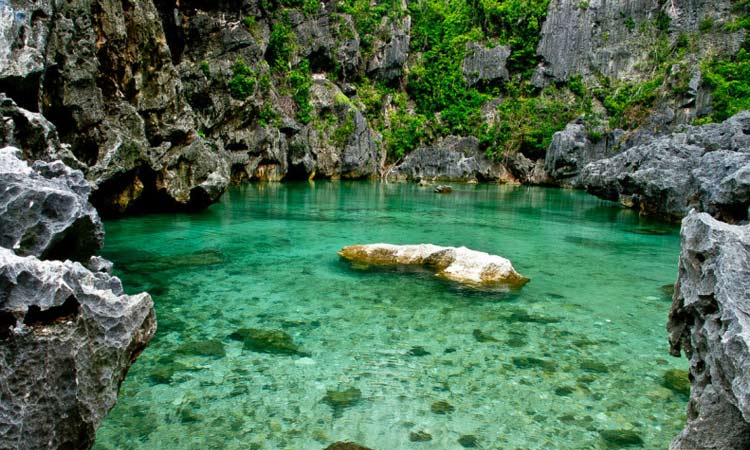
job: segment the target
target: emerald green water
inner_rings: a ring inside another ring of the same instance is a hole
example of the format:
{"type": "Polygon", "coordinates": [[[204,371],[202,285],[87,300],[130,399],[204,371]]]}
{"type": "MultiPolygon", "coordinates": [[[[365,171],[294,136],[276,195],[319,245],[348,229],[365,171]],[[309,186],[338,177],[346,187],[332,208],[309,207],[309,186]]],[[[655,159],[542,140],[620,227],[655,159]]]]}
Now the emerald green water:
{"type": "Polygon", "coordinates": [[[661,286],[675,281],[679,239],[677,227],[640,218],[635,214],[577,191],[490,185],[457,185],[453,194],[439,195],[411,184],[318,182],[251,185],[230,190],[217,205],[194,215],[159,215],[108,222],[104,256],[112,260],[129,293],[148,289],[154,298],[159,325],[156,337],[134,365],[122,386],[118,403],[97,433],[97,449],[322,449],[334,441],[351,440],[376,449],[501,449],[666,448],[683,423],[686,396],[664,384],[665,371],[688,366],[685,361],[669,357],[664,327],[670,303],[661,286]],[[518,292],[479,292],[415,270],[363,270],[338,259],[336,252],[345,245],[372,242],[421,243],[467,247],[508,257],[531,282],[518,292]],[[302,353],[294,355],[256,352],[228,336],[242,328],[283,331],[292,337],[302,353]]]}

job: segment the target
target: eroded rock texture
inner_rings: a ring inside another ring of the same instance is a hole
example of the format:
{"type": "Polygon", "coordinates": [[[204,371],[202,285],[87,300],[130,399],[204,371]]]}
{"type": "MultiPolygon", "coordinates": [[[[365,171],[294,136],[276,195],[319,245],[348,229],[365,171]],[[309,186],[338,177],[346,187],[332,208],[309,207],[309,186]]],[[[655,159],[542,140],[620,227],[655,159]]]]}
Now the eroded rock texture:
{"type": "Polygon", "coordinates": [[[566,80],[573,75],[593,76],[599,74],[618,79],[633,79],[643,76],[643,65],[647,66],[648,54],[656,30],[667,31],[672,42],[682,33],[695,33],[699,31],[700,22],[707,18],[714,19],[717,25],[713,31],[702,33],[698,53],[702,55],[727,51],[734,54],[742,41],[742,33],[728,33],[720,27],[731,18],[732,2],[728,0],[713,1],[705,0],[679,0],[669,1],[639,0],[612,1],[602,0],[552,0],[549,5],[547,17],[542,28],[538,54],[544,59],[544,65],[536,72],[535,83],[543,84],[551,80],[559,81],[566,80]]]}
{"type": "Polygon", "coordinates": [[[391,169],[386,175],[390,179],[445,181],[515,181],[513,174],[501,163],[490,159],[480,150],[478,138],[472,137],[462,137],[450,136],[432,146],[422,147],[408,154],[401,163],[391,169]]]}
{"type": "Polygon", "coordinates": [[[443,247],[430,244],[406,245],[379,244],[354,245],[342,248],[338,254],[343,258],[360,264],[383,265],[387,266],[398,265],[416,265],[429,267],[436,271],[436,275],[450,280],[474,287],[483,286],[501,286],[520,287],[530,280],[517,273],[509,260],[499,256],[469,249],[465,247],[443,247]]]}
{"type": "Polygon", "coordinates": [[[737,450],[750,448],[750,226],[734,226],[717,221],[707,214],[693,212],[683,220],[681,233],[682,241],[678,275],[668,326],[672,354],[677,357],[683,351],[690,362],[691,393],[688,408],[688,423],[682,432],[671,444],[670,449],[690,449],[701,448],[737,450]]]}
{"type": "Polygon", "coordinates": [[[49,163],[38,161],[31,167],[21,159],[21,151],[12,147],[0,148],[0,246],[10,249],[23,256],[32,255],[45,259],[69,259],[85,262],[102,247],[104,232],[99,216],[88,201],[90,186],[80,171],[70,169],[60,161],[49,163]]]}
{"type": "Polygon", "coordinates": [[[679,220],[692,208],[707,212],[722,220],[734,222],[747,220],[750,201],[750,113],[744,111],[720,124],[684,127],[676,133],[635,146],[613,157],[588,164],[581,173],[581,183],[591,193],[639,209],[643,212],[679,220]]]}
{"type": "Polygon", "coordinates": [[[153,336],[156,326],[152,300],[148,294],[124,295],[119,280],[104,273],[92,273],[77,262],[42,261],[33,256],[21,257],[4,248],[0,248],[0,395],[0,448],[29,449],[89,448],[93,443],[96,429],[115,402],[118,389],[132,363],[153,336]]]}

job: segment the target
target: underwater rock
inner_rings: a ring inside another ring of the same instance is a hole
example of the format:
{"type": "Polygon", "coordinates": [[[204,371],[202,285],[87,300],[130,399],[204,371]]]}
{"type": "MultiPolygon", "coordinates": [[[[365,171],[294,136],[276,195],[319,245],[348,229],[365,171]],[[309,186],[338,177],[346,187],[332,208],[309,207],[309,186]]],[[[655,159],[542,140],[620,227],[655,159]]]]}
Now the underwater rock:
{"type": "Polygon", "coordinates": [[[332,408],[334,417],[340,417],[344,409],[354,406],[361,400],[362,396],[361,391],[355,387],[351,387],[346,389],[338,391],[336,390],[328,390],[322,401],[327,404],[332,408]]]}
{"type": "Polygon", "coordinates": [[[119,279],[102,272],[91,272],[78,262],[43,261],[33,256],[21,257],[4,248],[0,248],[0,389],[2,396],[0,407],[0,448],[66,448],[87,449],[93,444],[96,430],[109,410],[115,405],[118,389],[130,366],[154,335],[156,323],[152,300],[148,294],[125,295],[119,279]]]}
{"type": "Polygon", "coordinates": [[[358,263],[377,265],[420,265],[432,268],[437,271],[437,276],[473,287],[500,285],[512,287],[519,287],[530,281],[516,272],[510,261],[502,257],[468,249],[464,247],[441,247],[430,244],[408,245],[379,244],[357,245],[344,247],[338,254],[345,259],[358,263]]]}
{"type": "Polygon", "coordinates": [[[607,448],[618,449],[629,447],[642,447],[644,443],[641,437],[636,432],[631,430],[618,429],[616,430],[603,430],[599,431],[600,436],[604,442],[607,448]]]}
{"type": "Polygon", "coordinates": [[[687,410],[687,425],[671,444],[670,449],[715,448],[737,450],[750,448],[750,275],[750,225],[736,226],[725,224],[704,213],[691,212],[683,221],[681,230],[682,246],[679,263],[679,272],[667,327],[669,333],[672,356],[679,356],[682,350],[690,362],[691,389],[687,410]]]}
{"type": "Polygon", "coordinates": [[[13,147],[0,148],[0,246],[12,249],[21,256],[36,256],[42,259],[69,259],[81,262],[88,262],[89,258],[100,249],[103,243],[104,231],[98,214],[88,201],[91,188],[81,172],[70,168],[60,161],[49,163],[38,161],[31,166],[21,159],[21,151],[13,147]]]}
{"type": "Polygon", "coordinates": [[[669,369],[663,375],[662,385],[675,392],[688,396],[690,393],[690,382],[688,372],[680,369],[669,369]]]}
{"type": "Polygon", "coordinates": [[[425,347],[419,346],[413,346],[408,352],[407,350],[407,355],[410,356],[420,357],[423,356],[431,355],[431,352],[428,351],[423,348],[425,347]]]}
{"type": "Polygon", "coordinates": [[[481,343],[488,342],[498,342],[498,339],[490,335],[485,333],[479,329],[475,329],[472,334],[476,341],[481,343]]]}
{"type": "Polygon", "coordinates": [[[360,445],[352,442],[337,442],[330,445],[323,450],[373,450],[373,449],[366,447],[360,445]]]}
{"type": "Polygon", "coordinates": [[[433,414],[443,415],[451,413],[455,410],[455,407],[448,402],[443,400],[435,402],[431,405],[430,409],[433,414]]]}
{"type": "Polygon", "coordinates": [[[513,357],[512,361],[515,367],[520,369],[524,369],[541,368],[545,372],[552,372],[556,371],[556,366],[553,361],[532,357],[513,357]]]}
{"type": "Polygon", "coordinates": [[[444,194],[448,193],[452,193],[452,187],[448,185],[439,185],[434,188],[434,192],[437,193],[444,194]]]}
{"type": "Polygon", "coordinates": [[[294,355],[309,356],[307,353],[301,352],[291,336],[284,332],[279,330],[268,330],[243,328],[232,333],[228,338],[243,342],[243,348],[249,350],[257,352],[273,354],[294,355]]]}
{"type": "Polygon", "coordinates": [[[479,442],[477,437],[473,435],[461,435],[457,441],[462,447],[467,448],[475,448],[479,447],[479,442]]]}
{"type": "Polygon", "coordinates": [[[212,340],[188,342],[183,343],[175,352],[176,355],[191,355],[204,356],[216,358],[222,358],[227,355],[224,346],[220,341],[213,339],[212,340]]]}
{"type": "Polygon", "coordinates": [[[431,434],[424,431],[418,431],[414,432],[410,432],[409,436],[409,440],[412,442],[427,442],[432,440],[432,436],[431,434]]]}

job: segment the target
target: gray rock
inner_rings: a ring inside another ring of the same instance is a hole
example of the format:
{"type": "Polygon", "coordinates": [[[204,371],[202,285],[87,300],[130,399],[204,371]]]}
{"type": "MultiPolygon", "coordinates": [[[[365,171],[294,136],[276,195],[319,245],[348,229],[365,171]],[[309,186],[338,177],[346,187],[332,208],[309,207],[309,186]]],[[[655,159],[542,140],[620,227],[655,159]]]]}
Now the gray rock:
{"type": "Polygon", "coordinates": [[[478,138],[472,137],[462,137],[450,136],[431,146],[421,147],[408,154],[401,163],[387,172],[386,177],[393,180],[419,180],[423,179],[435,181],[513,181],[514,177],[502,163],[491,160],[480,150],[478,138]]]}
{"type": "Polygon", "coordinates": [[[64,448],[88,449],[93,444],[96,429],[115,403],[118,389],[132,363],[154,335],[156,324],[152,300],[148,294],[124,295],[119,279],[103,273],[91,273],[77,262],[41,261],[35,257],[21,257],[4,248],[0,248],[0,390],[3,400],[0,405],[0,448],[18,448],[31,449],[64,448]]]}
{"type": "Polygon", "coordinates": [[[666,14],[670,19],[668,35],[672,43],[682,34],[698,33],[701,20],[707,17],[716,18],[719,24],[713,32],[702,32],[698,45],[697,54],[701,56],[719,53],[732,54],[738,50],[743,38],[743,32],[729,33],[722,31],[720,21],[732,21],[732,0],[709,1],[705,0],[690,0],[675,2],[655,2],[651,0],[636,0],[624,2],[615,2],[603,0],[553,0],[549,3],[547,16],[542,28],[540,41],[537,51],[545,63],[537,72],[533,81],[540,86],[552,80],[562,81],[575,74],[581,74],[585,77],[601,74],[616,79],[631,79],[646,76],[642,68],[651,66],[647,63],[651,41],[650,34],[641,32],[641,26],[653,22],[659,14],[666,14]]]}
{"type": "Polygon", "coordinates": [[[623,134],[622,130],[616,130],[604,136],[600,139],[594,140],[589,137],[584,125],[579,122],[575,122],[567,125],[565,129],[554,134],[550,145],[545,156],[544,169],[555,182],[563,186],[581,187],[580,175],[583,168],[589,163],[603,159],[611,155],[623,134]]]}
{"type": "Polygon", "coordinates": [[[45,259],[69,259],[85,262],[102,247],[104,233],[103,227],[97,213],[88,202],[90,188],[82,173],[71,169],[59,161],[50,163],[38,161],[31,167],[21,159],[21,151],[12,147],[4,147],[0,152],[0,246],[10,249],[23,256],[32,255],[45,259]]]}
{"type": "Polygon", "coordinates": [[[70,151],[68,147],[60,142],[55,126],[39,113],[32,112],[20,107],[10,98],[0,92],[0,147],[11,146],[21,149],[24,159],[28,161],[41,160],[48,161],[61,160],[73,168],[80,169],[84,167],[70,151]]]}
{"type": "Polygon", "coordinates": [[[45,70],[45,55],[51,19],[54,13],[54,2],[42,0],[8,0],[0,3],[0,91],[12,93],[23,107],[36,110],[39,91],[39,82],[45,70]]]}
{"type": "Polygon", "coordinates": [[[401,77],[404,72],[404,67],[409,55],[411,17],[407,15],[398,19],[393,19],[387,16],[383,18],[375,34],[376,38],[373,43],[372,56],[368,61],[366,67],[368,73],[385,80],[392,80],[401,77]]]}
{"type": "Polygon", "coordinates": [[[318,72],[332,70],[338,63],[344,76],[354,73],[361,63],[360,46],[360,39],[352,18],[347,14],[323,14],[316,17],[306,18],[293,28],[297,39],[297,53],[299,60],[306,59],[310,60],[312,70],[318,72]]]}
{"type": "Polygon", "coordinates": [[[198,136],[192,111],[182,97],[182,84],[173,65],[158,12],[151,0],[139,0],[129,3],[111,1],[76,0],[57,4],[49,22],[49,33],[45,50],[45,70],[40,87],[40,111],[55,124],[61,141],[69,145],[72,152],[84,166],[84,171],[97,190],[91,199],[105,216],[152,210],[200,208],[216,200],[228,181],[228,167],[220,161],[211,145],[198,136]]]}
{"type": "Polygon", "coordinates": [[[466,55],[462,64],[462,68],[464,79],[469,86],[473,86],[480,82],[489,83],[495,83],[501,81],[508,81],[509,77],[509,73],[506,67],[506,61],[510,54],[510,47],[506,46],[498,46],[491,48],[486,48],[477,43],[466,43],[466,55]]]}
{"type": "Polygon", "coordinates": [[[672,442],[670,449],[714,448],[718,449],[737,450],[750,448],[750,226],[732,226],[716,220],[705,213],[692,212],[683,220],[681,233],[682,241],[678,276],[667,328],[669,335],[672,355],[679,357],[682,351],[690,361],[691,389],[687,412],[687,423],[684,429],[672,442]]]}
{"type": "Polygon", "coordinates": [[[742,112],[720,124],[683,127],[675,133],[631,148],[613,157],[588,164],[581,173],[581,182],[589,192],[604,198],[617,201],[646,213],[673,219],[680,219],[693,207],[726,221],[733,222],[747,220],[750,201],[750,113],[742,112]]]}

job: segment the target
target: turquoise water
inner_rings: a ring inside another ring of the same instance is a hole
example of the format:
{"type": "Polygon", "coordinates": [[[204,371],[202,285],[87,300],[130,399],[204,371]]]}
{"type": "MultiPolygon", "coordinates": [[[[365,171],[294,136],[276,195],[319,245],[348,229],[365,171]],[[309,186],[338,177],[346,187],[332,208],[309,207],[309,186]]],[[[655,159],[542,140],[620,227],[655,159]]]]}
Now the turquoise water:
{"type": "Polygon", "coordinates": [[[492,185],[457,185],[449,196],[410,184],[318,182],[251,185],[230,190],[219,203],[195,215],[159,215],[108,222],[104,256],[112,259],[129,292],[148,290],[154,297],[159,325],[155,339],[134,365],[121,389],[119,402],[97,433],[97,449],[321,449],[335,441],[351,440],[376,449],[503,449],[666,448],[683,423],[686,396],[664,380],[666,371],[686,368],[686,361],[669,357],[665,325],[670,302],[661,287],[675,280],[680,238],[676,226],[651,221],[577,191],[492,185]],[[517,292],[485,292],[464,288],[419,270],[369,270],[350,266],[335,254],[344,245],[375,242],[424,243],[467,247],[508,257],[531,282],[517,292]],[[241,329],[272,331],[287,345],[269,349],[243,345],[241,329]]]}

